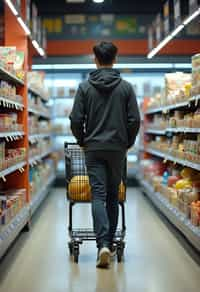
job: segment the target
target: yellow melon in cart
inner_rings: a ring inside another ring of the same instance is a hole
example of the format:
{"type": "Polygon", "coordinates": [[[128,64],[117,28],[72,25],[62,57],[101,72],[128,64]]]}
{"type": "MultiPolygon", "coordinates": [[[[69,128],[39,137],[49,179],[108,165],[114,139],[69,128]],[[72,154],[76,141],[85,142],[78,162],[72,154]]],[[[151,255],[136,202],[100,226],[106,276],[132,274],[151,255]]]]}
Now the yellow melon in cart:
{"type": "Polygon", "coordinates": [[[72,195],[70,196],[86,193],[88,193],[90,189],[89,181],[89,177],[87,176],[81,175],[79,176],[74,176],[71,180],[68,186],[69,195],[72,195]]]}

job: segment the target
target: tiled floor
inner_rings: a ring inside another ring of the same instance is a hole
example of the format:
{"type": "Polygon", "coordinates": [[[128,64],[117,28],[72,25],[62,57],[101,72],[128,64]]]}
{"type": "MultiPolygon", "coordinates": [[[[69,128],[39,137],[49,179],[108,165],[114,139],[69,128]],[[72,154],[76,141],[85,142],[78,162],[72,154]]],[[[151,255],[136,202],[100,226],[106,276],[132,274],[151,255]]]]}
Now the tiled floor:
{"type": "MultiPolygon", "coordinates": [[[[65,193],[64,189],[54,189],[52,195],[47,199],[42,207],[36,215],[30,232],[21,235],[10,250],[5,258],[0,263],[0,292],[102,292],[200,292],[200,268],[194,260],[189,255],[174,235],[163,222],[149,203],[137,189],[131,188],[128,191],[128,200],[126,208],[127,226],[127,244],[124,263],[118,264],[114,262],[109,270],[99,270],[95,268],[96,250],[94,242],[90,243],[84,243],[81,247],[80,261],[78,265],[73,263],[69,257],[67,246],[67,212],[65,200],[65,193]]],[[[86,205],[80,205],[75,208],[74,217],[75,223],[84,226],[91,224],[90,215],[90,206],[86,205]]]]}

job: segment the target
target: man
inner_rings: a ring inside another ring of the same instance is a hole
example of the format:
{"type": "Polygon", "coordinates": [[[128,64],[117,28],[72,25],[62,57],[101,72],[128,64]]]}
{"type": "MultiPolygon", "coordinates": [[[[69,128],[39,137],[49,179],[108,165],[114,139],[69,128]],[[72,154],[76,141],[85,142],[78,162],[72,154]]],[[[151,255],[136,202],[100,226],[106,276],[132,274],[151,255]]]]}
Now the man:
{"type": "Polygon", "coordinates": [[[86,160],[86,164],[92,192],[92,212],[98,250],[97,267],[107,268],[109,265],[114,236],[116,231],[118,220],[118,190],[122,175],[123,166],[127,150],[134,144],[140,125],[140,117],[135,94],[131,85],[120,77],[120,73],[112,67],[116,61],[117,47],[113,44],[109,42],[102,42],[93,48],[97,70],[90,73],[89,80],[80,84],[76,95],[74,105],[70,116],[71,124],[71,129],[79,145],[84,148],[86,160]]]}

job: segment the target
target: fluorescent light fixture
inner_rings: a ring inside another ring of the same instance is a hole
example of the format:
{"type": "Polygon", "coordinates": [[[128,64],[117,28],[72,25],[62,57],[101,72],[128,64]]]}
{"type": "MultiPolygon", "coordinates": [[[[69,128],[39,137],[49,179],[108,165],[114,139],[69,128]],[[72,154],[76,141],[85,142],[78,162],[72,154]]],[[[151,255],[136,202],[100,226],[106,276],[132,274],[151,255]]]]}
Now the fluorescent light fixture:
{"type": "Polygon", "coordinates": [[[30,35],[31,34],[30,30],[26,24],[25,23],[19,15],[17,18],[17,19],[24,31],[25,31],[26,35],[30,35]]]}
{"type": "MultiPolygon", "coordinates": [[[[171,69],[176,68],[189,69],[191,68],[191,64],[187,63],[147,63],[130,63],[126,64],[121,63],[114,65],[114,68],[119,69],[171,69]]],[[[36,64],[32,66],[32,69],[37,70],[77,70],[90,69],[94,69],[96,68],[95,64],[36,64]]]]}
{"type": "Polygon", "coordinates": [[[196,10],[193,14],[186,18],[183,22],[184,25],[187,25],[200,14],[200,8],[199,6],[198,10],[196,10]]]}
{"type": "Polygon", "coordinates": [[[192,69],[192,64],[190,63],[176,63],[178,64],[174,64],[175,69],[192,69]]]}
{"type": "Polygon", "coordinates": [[[38,50],[38,52],[41,56],[45,56],[45,52],[44,52],[43,48],[40,47],[36,50],[38,50]]]}
{"type": "Polygon", "coordinates": [[[175,37],[184,27],[183,23],[182,25],[181,23],[171,34],[172,37],[175,37]]]}
{"type": "Polygon", "coordinates": [[[98,3],[103,3],[105,1],[103,0],[93,0],[93,2],[98,3]]]}
{"type": "Polygon", "coordinates": [[[194,19],[199,15],[200,15],[200,6],[193,14],[189,16],[176,28],[166,37],[154,48],[148,53],[147,58],[150,59],[156,55],[165,45],[181,31],[182,31],[185,26],[187,25],[194,19]]]}
{"type": "Polygon", "coordinates": [[[5,0],[6,4],[7,4],[14,15],[17,16],[18,14],[18,12],[15,7],[11,1],[12,0],[5,0]]]}
{"type": "Polygon", "coordinates": [[[36,40],[32,40],[32,43],[36,50],[37,48],[37,51],[40,47],[37,41],[36,40]]]}
{"type": "Polygon", "coordinates": [[[172,35],[169,35],[159,43],[158,46],[153,49],[147,56],[148,59],[150,59],[156,55],[172,38],[172,35]]]}
{"type": "Polygon", "coordinates": [[[41,48],[36,40],[32,40],[32,43],[35,48],[37,51],[41,56],[45,56],[45,52],[43,48],[41,48]]]}

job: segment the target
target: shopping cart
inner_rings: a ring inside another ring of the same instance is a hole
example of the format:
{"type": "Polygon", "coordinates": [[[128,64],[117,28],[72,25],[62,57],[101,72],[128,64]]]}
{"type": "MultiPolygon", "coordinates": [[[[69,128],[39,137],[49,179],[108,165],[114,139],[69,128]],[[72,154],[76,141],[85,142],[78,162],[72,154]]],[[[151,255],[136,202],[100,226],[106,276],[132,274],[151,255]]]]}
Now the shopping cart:
{"type": "MultiPolygon", "coordinates": [[[[79,228],[73,228],[73,206],[77,203],[91,203],[91,194],[88,175],[87,177],[87,172],[84,153],[78,144],[65,142],[64,144],[65,154],[65,167],[66,171],[67,193],[67,198],[69,201],[69,223],[68,228],[70,240],[68,244],[70,255],[73,256],[74,262],[78,263],[79,255],[79,246],[85,241],[97,240],[93,229],[79,228]]],[[[124,203],[126,199],[126,164],[125,162],[124,170],[124,174],[119,189],[119,204],[121,207],[121,228],[117,230],[116,235],[115,233],[114,243],[116,250],[118,262],[121,262],[124,254],[125,242],[124,240],[125,236],[126,227],[125,222],[125,210],[124,203]]]]}

